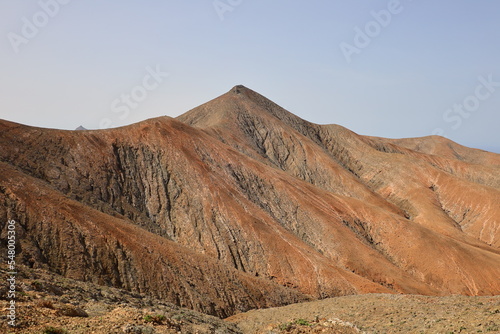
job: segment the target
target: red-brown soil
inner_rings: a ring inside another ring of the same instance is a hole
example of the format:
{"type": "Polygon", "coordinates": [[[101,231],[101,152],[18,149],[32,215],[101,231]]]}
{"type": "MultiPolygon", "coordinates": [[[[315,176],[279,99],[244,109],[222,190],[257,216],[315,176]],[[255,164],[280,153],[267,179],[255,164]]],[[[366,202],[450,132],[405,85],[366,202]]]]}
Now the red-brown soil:
{"type": "Polygon", "coordinates": [[[36,128],[0,120],[0,196],[1,244],[5,250],[7,232],[5,223],[11,219],[17,221],[18,261],[30,267],[46,269],[66,277],[141,293],[209,314],[224,317],[255,308],[277,306],[314,299],[365,293],[441,295],[495,295],[500,293],[500,155],[463,147],[440,137],[430,137],[398,140],[361,136],[338,125],[316,125],[300,119],[262,96],[242,86],[236,86],[231,91],[175,119],[162,117],[116,129],[89,131],[66,131],[36,128]]]}

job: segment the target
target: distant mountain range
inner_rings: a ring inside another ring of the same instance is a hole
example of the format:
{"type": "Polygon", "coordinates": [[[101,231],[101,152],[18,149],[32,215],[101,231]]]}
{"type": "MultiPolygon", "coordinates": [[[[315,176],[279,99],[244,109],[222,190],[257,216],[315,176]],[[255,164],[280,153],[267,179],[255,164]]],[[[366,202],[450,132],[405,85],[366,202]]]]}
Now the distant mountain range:
{"type": "MultiPolygon", "coordinates": [[[[19,250],[18,261],[35,268],[42,268],[67,277],[142,293],[209,314],[224,317],[246,310],[343,295],[373,293],[494,295],[500,292],[500,155],[465,147],[438,136],[395,140],[359,135],[339,125],[316,125],[303,120],[245,86],[236,86],[227,93],[176,118],[162,117],[115,129],[88,131],[68,131],[36,128],[0,120],[0,219],[17,221],[19,250]]],[[[1,246],[6,249],[7,227],[2,225],[1,246]]]]}

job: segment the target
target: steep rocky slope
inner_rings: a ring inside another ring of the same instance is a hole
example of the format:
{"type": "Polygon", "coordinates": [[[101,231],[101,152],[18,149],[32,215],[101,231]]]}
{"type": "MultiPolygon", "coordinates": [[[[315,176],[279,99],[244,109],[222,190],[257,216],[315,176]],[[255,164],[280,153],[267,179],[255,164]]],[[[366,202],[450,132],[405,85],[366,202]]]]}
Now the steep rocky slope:
{"type": "MultiPolygon", "coordinates": [[[[132,293],[125,290],[78,281],[66,278],[42,269],[34,269],[19,265],[19,274],[16,281],[18,290],[16,305],[16,326],[11,328],[3,318],[0,322],[0,332],[8,334],[38,334],[45,333],[86,334],[179,334],[211,334],[215,333],[232,334],[242,334],[236,325],[224,321],[218,318],[175,306],[173,304],[138,293],[132,293]]],[[[0,309],[7,309],[9,304],[6,293],[6,288],[2,286],[0,290],[0,309]]],[[[0,269],[0,280],[5,281],[9,276],[6,271],[0,269]]]]}
{"type": "MultiPolygon", "coordinates": [[[[465,148],[437,137],[397,140],[360,136],[338,125],[321,126],[302,120],[260,95],[242,86],[237,86],[229,92],[175,119],[163,117],[116,129],[93,131],[64,131],[35,128],[4,121],[0,121],[0,220],[14,219],[18,222],[19,258],[30,267],[49,269],[64,276],[144,293],[203,312],[223,317],[253,308],[282,305],[310,299],[362,293],[393,293],[489,295],[500,293],[500,158],[496,154],[465,148]]],[[[5,245],[6,227],[2,226],[2,245],[5,245]]]]}
{"type": "Polygon", "coordinates": [[[34,267],[46,268],[67,277],[126,289],[135,292],[144,293],[173,302],[179,305],[222,317],[257,307],[265,307],[306,300],[301,294],[284,288],[270,281],[256,278],[178,244],[140,228],[126,220],[106,215],[68,198],[41,181],[23,174],[1,162],[0,169],[3,180],[2,187],[6,191],[2,202],[7,215],[18,222],[18,248],[23,262],[34,267]]]}

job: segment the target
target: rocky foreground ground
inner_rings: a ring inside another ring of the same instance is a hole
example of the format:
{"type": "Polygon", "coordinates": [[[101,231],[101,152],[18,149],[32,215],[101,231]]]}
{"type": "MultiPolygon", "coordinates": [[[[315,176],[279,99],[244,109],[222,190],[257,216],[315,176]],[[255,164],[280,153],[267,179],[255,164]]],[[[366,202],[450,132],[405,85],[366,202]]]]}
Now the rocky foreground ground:
{"type": "Polygon", "coordinates": [[[292,305],[279,308],[252,311],[231,317],[227,320],[237,324],[244,333],[447,333],[500,333],[500,296],[490,297],[474,297],[458,296],[436,297],[409,295],[370,294],[366,295],[348,296],[292,305]]]}
{"type": "MultiPolygon", "coordinates": [[[[175,305],[123,290],[76,281],[52,274],[44,270],[33,270],[22,266],[17,277],[16,314],[16,328],[8,327],[8,304],[6,286],[2,286],[0,305],[2,311],[0,327],[0,333],[53,334],[77,334],[97,333],[101,334],[124,333],[138,334],[169,333],[241,333],[235,324],[228,323],[218,318],[175,306],[175,305]]],[[[0,274],[3,283],[7,278],[7,272],[3,269],[0,274]]]]}
{"type": "MultiPolygon", "coordinates": [[[[467,297],[463,296],[431,297],[426,296],[374,294],[341,297],[268,309],[258,310],[242,313],[225,320],[199,313],[141,295],[118,289],[71,280],[45,271],[21,267],[16,282],[16,328],[8,327],[8,312],[7,285],[2,286],[0,305],[1,313],[0,333],[68,334],[77,333],[131,333],[135,334],[176,333],[267,333],[464,333],[500,333],[500,297],[467,297]]],[[[7,272],[3,270],[0,274],[3,283],[8,278],[7,272]]]]}

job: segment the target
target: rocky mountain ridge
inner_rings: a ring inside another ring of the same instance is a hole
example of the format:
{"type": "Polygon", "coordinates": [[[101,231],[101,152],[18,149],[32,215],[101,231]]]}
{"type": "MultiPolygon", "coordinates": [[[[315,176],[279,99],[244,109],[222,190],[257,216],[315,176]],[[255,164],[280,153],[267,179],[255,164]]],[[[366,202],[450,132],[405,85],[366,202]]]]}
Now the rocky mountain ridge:
{"type": "MultiPolygon", "coordinates": [[[[500,292],[500,200],[500,155],[464,147],[440,137],[395,140],[362,136],[337,125],[316,125],[300,119],[259,94],[243,86],[236,86],[231,91],[175,119],[162,117],[116,129],[68,131],[35,128],[0,120],[0,220],[14,219],[18,224],[20,259],[30,267],[46,269],[67,277],[116,287],[157,297],[184,307],[221,317],[252,309],[349,294],[380,293],[494,295],[500,292]]],[[[2,226],[1,237],[5,245],[6,228],[2,226]]]]}

